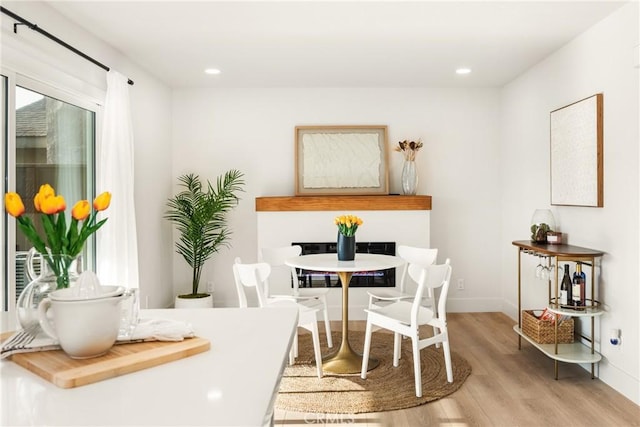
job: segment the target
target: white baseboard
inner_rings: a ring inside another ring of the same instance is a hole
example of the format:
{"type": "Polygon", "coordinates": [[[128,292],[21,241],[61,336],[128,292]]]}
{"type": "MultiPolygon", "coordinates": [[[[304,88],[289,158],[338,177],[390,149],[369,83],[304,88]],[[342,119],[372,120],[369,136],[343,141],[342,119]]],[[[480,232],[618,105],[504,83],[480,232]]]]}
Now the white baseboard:
{"type": "Polygon", "coordinates": [[[503,301],[501,298],[449,298],[447,301],[447,312],[452,313],[484,312],[498,312],[502,311],[503,301]]]}
{"type": "MultiPolygon", "coordinates": [[[[603,357],[597,368],[598,378],[605,383],[636,404],[640,406],[640,380],[623,371],[617,367],[608,363],[607,357],[603,357]]],[[[584,365],[585,369],[590,369],[590,365],[584,365]]]]}
{"type": "MultiPolygon", "coordinates": [[[[479,312],[498,312],[502,311],[503,301],[497,298],[467,298],[463,299],[457,298],[452,298],[447,300],[447,313],[454,313],[479,312]]],[[[349,311],[349,320],[366,320],[365,305],[351,305],[349,311]]],[[[338,306],[329,306],[329,316],[331,320],[338,320],[342,319],[342,307],[338,306]]]]}

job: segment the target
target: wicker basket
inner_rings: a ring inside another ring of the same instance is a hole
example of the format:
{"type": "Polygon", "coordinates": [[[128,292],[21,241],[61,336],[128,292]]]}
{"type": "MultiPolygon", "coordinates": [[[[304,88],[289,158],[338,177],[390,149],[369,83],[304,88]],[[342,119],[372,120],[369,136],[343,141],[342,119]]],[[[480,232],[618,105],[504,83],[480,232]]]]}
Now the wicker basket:
{"type": "MultiPolygon", "coordinates": [[[[536,342],[540,344],[554,344],[555,331],[554,333],[555,326],[551,321],[545,320],[541,320],[535,317],[532,310],[522,310],[522,330],[524,334],[531,338],[536,342]]],[[[574,343],[574,321],[572,317],[561,322],[558,326],[558,343],[574,343]]]]}

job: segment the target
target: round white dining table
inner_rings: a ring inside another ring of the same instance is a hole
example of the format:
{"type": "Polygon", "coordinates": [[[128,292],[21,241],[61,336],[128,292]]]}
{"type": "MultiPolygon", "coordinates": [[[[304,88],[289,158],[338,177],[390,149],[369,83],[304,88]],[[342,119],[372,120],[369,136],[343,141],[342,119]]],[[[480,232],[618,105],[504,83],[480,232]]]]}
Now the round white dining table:
{"type": "MultiPolygon", "coordinates": [[[[335,272],[339,277],[342,287],[342,337],[339,349],[323,358],[323,369],[329,372],[342,374],[351,373],[360,373],[362,365],[362,355],[352,349],[349,342],[348,331],[349,284],[353,273],[359,272],[383,270],[402,266],[405,262],[402,258],[389,255],[357,253],[354,261],[338,261],[336,253],[316,254],[302,255],[287,259],[285,264],[291,267],[314,271],[329,272],[335,272]]],[[[377,359],[369,358],[369,369],[375,368],[378,364],[377,359]]]]}

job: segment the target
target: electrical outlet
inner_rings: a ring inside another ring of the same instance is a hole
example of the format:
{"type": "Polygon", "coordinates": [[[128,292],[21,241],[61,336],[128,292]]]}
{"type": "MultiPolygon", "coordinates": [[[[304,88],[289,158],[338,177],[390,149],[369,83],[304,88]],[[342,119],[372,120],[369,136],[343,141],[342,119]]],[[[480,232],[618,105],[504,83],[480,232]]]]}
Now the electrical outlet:
{"type": "Polygon", "coordinates": [[[212,281],[208,281],[207,284],[207,292],[208,292],[212,293],[214,290],[214,282],[212,281]]]}
{"type": "Polygon", "coordinates": [[[615,346],[617,346],[621,344],[621,330],[619,329],[611,329],[610,332],[610,343],[615,346]]]}
{"type": "Polygon", "coordinates": [[[457,284],[457,289],[460,290],[464,290],[465,288],[465,286],[464,279],[458,279],[457,284]]]}

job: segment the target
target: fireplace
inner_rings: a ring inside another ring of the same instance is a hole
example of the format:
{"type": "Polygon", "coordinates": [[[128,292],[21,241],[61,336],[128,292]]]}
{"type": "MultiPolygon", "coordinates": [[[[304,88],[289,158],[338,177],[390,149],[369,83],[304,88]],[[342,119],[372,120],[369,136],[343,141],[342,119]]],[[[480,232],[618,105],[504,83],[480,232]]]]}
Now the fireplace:
{"type": "MultiPolygon", "coordinates": [[[[259,248],[279,247],[289,245],[293,242],[320,242],[335,241],[337,229],[333,221],[335,216],[347,212],[360,217],[365,221],[363,226],[358,228],[356,242],[395,242],[396,248],[400,245],[430,247],[430,228],[431,196],[306,196],[302,197],[284,196],[281,197],[262,197],[256,198],[257,233],[256,258],[260,258],[259,248]]],[[[363,310],[369,307],[368,287],[355,288],[350,286],[349,299],[349,319],[366,320],[366,314],[363,310]]],[[[291,294],[291,274],[289,268],[273,268],[270,278],[270,290],[272,294],[291,294]]],[[[330,287],[326,296],[331,320],[341,319],[343,312],[342,298],[343,294],[341,287],[330,287]]],[[[229,289],[223,298],[229,306],[237,303],[237,296],[234,289],[229,289]]],[[[395,278],[396,288],[400,281],[403,268],[399,266],[396,270],[395,278]]],[[[313,282],[313,286],[326,286],[323,276],[317,283],[313,282]]],[[[251,255],[247,253],[246,258],[251,259],[251,255]]]]}
{"type": "MultiPolygon", "coordinates": [[[[350,288],[379,287],[395,287],[396,279],[395,268],[376,271],[357,272],[353,273],[349,286],[350,288]]],[[[337,288],[342,286],[336,273],[332,272],[321,272],[302,269],[296,269],[300,288],[313,288],[324,287],[337,288]]],[[[394,255],[396,254],[396,242],[356,242],[356,253],[364,253],[394,255]]],[[[298,245],[302,247],[302,254],[331,253],[336,253],[336,242],[293,242],[292,245],[298,245]]]]}

